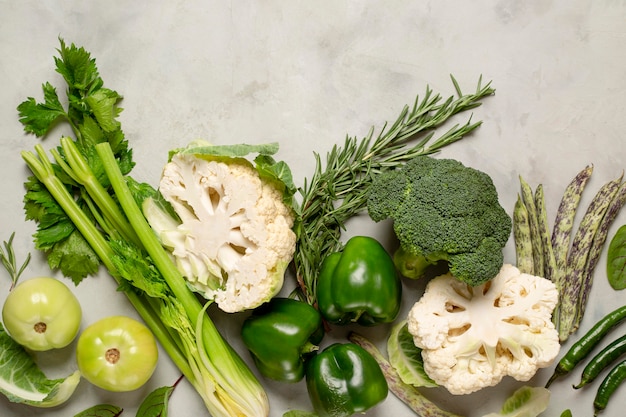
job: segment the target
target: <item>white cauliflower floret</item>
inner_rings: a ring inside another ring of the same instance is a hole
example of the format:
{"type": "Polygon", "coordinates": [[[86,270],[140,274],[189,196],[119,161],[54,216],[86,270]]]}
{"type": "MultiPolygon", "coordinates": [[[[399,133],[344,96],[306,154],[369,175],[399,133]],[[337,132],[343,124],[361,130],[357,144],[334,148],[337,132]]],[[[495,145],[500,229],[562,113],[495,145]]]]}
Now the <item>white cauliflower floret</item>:
{"type": "Polygon", "coordinates": [[[471,287],[448,274],[437,277],[430,281],[423,296],[410,310],[408,318],[408,328],[417,347],[421,348],[425,371],[436,383],[446,388],[453,394],[467,394],[498,383],[507,375],[521,381],[526,381],[533,377],[538,369],[551,365],[559,353],[560,347],[557,331],[550,318],[558,300],[558,293],[554,283],[544,278],[522,273],[514,265],[504,264],[495,279],[476,287],[471,287]]]}
{"type": "Polygon", "coordinates": [[[190,283],[208,299],[214,300],[223,311],[234,312],[255,308],[270,299],[279,292],[283,284],[284,273],[293,256],[296,238],[293,231],[294,217],[292,210],[283,202],[281,192],[268,182],[261,179],[258,173],[250,163],[240,158],[233,158],[226,160],[204,158],[191,154],[175,154],[164,168],[159,187],[160,194],[171,204],[182,222],[178,222],[163,214],[146,216],[162,242],[171,252],[180,271],[190,283]]]}

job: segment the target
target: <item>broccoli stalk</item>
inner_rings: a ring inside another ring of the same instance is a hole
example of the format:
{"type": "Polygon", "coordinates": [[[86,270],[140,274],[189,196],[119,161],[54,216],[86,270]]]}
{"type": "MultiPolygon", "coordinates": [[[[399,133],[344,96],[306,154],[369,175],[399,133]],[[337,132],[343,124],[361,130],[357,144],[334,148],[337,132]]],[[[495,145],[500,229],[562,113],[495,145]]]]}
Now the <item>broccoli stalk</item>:
{"type": "Polygon", "coordinates": [[[428,156],[418,156],[409,161],[401,168],[384,172],[374,178],[368,194],[368,212],[371,218],[377,222],[387,219],[393,219],[393,228],[400,244],[394,255],[394,261],[401,274],[408,278],[419,278],[425,275],[431,266],[444,264],[454,277],[475,287],[495,277],[503,264],[503,248],[510,236],[512,225],[511,218],[499,203],[497,191],[491,178],[484,172],[465,166],[458,161],[450,159],[439,159],[428,156]]]}

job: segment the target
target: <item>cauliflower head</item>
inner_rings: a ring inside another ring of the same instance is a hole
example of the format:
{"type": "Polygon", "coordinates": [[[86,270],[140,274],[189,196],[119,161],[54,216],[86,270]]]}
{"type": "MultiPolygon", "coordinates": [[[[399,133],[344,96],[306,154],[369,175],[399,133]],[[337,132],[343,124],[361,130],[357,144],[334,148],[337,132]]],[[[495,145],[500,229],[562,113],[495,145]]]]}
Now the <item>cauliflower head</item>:
{"type": "Polygon", "coordinates": [[[162,211],[144,207],[144,212],[152,213],[146,216],[165,247],[169,249],[178,268],[192,287],[201,293],[207,299],[215,301],[219,308],[226,312],[236,312],[255,308],[272,298],[281,290],[284,280],[284,274],[295,252],[294,213],[290,205],[284,202],[284,192],[273,182],[261,176],[259,170],[244,158],[210,157],[192,152],[173,153],[163,170],[158,191],[176,212],[177,220],[162,211]]]}
{"type": "Polygon", "coordinates": [[[544,278],[522,273],[514,265],[504,264],[495,279],[476,287],[463,283],[449,273],[432,279],[427,285],[425,293],[410,310],[408,318],[408,329],[416,346],[422,349],[424,368],[429,377],[455,395],[471,393],[480,389],[498,384],[504,376],[510,376],[520,381],[527,381],[541,368],[551,365],[559,353],[560,347],[557,331],[550,318],[558,300],[558,293],[555,284],[544,278]]]}

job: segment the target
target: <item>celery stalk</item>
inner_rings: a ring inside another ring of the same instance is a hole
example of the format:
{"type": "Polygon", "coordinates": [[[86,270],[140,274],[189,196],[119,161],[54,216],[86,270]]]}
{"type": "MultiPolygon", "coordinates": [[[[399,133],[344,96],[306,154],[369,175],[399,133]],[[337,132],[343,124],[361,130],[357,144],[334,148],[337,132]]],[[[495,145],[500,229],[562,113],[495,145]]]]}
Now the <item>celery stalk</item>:
{"type": "MultiPolygon", "coordinates": [[[[202,306],[197,298],[187,287],[183,278],[152,231],[135,201],[118,166],[109,144],[104,143],[95,146],[124,213],[115,212],[105,205],[97,207],[108,220],[116,216],[119,222],[127,219],[133,234],[148,254],[167,283],[173,296],[161,295],[151,299],[147,294],[130,290],[125,291],[130,302],[153,332],[166,352],[200,395],[210,413],[215,417],[239,416],[244,415],[267,416],[269,412],[268,398],[263,388],[250,369],[237,353],[223,338],[205,311],[209,304],[202,306]]],[[[76,203],[61,180],[56,176],[53,166],[41,146],[36,145],[36,155],[31,152],[22,152],[22,157],[36,177],[48,190],[98,255],[109,272],[118,283],[124,282],[114,262],[115,251],[108,240],[76,203]]],[[[75,144],[70,140],[63,142],[66,163],[58,165],[78,183],[88,182],[93,175],[86,165],[80,165],[80,153],[71,151],[75,144]]]]}
{"type": "MultiPolygon", "coordinates": [[[[113,252],[106,240],[90,220],[76,203],[56,174],[41,145],[35,145],[36,155],[31,152],[22,152],[22,157],[38,180],[44,184],[49,191],[91,246],[97,254],[107,269],[119,285],[120,281],[115,272],[116,269],[111,259],[113,252]]],[[[168,331],[162,324],[151,305],[134,292],[127,291],[126,295],[133,306],[160,342],[167,353],[180,370],[186,375],[191,373],[182,354],[173,341],[168,331]]]]}

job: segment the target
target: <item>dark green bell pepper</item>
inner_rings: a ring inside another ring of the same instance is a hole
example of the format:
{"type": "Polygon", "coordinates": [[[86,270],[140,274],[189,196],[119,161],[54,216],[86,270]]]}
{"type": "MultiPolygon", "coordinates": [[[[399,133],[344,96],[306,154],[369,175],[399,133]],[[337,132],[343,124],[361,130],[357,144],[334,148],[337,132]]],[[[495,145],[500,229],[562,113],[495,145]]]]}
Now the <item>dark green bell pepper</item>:
{"type": "Polygon", "coordinates": [[[241,332],[243,341],[250,352],[257,368],[262,375],[273,380],[288,382],[297,382],[304,378],[305,370],[305,362],[307,358],[316,352],[324,334],[321,316],[317,310],[307,303],[294,299],[277,297],[257,308],[252,313],[243,323],[241,332]]]}
{"type": "Polygon", "coordinates": [[[362,413],[381,402],[386,398],[388,391],[388,386],[384,375],[375,359],[364,348],[352,343],[334,343],[326,348],[320,353],[310,359],[307,365],[306,380],[307,390],[314,409],[320,417],[347,417],[357,413],[362,413]]]}
{"type": "Polygon", "coordinates": [[[333,253],[326,257],[321,266],[316,289],[318,307],[322,315],[328,322],[341,325],[355,322],[367,326],[392,322],[398,315],[401,305],[402,286],[400,277],[397,272],[392,258],[384,248],[376,239],[365,236],[356,236],[349,239],[342,251],[333,253]]]}

